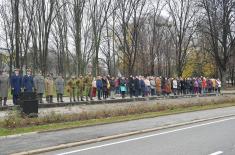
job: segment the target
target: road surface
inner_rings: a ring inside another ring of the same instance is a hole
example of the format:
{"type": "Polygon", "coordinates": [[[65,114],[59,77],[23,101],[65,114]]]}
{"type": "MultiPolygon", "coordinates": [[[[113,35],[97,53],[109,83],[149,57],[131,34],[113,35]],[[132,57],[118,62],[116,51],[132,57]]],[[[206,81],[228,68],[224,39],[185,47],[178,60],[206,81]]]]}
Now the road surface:
{"type": "Polygon", "coordinates": [[[44,155],[218,155],[222,154],[227,155],[235,155],[235,117],[228,118],[201,123],[197,124],[159,131],[146,134],[139,135],[118,139],[92,144],[61,150],[56,151],[54,152],[44,153],[44,155]]]}

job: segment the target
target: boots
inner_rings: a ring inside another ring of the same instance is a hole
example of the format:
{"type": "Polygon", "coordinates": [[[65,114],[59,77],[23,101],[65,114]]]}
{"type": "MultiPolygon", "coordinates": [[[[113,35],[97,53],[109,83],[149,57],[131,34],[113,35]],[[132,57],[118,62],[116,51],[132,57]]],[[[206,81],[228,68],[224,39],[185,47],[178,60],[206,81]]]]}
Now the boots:
{"type": "Polygon", "coordinates": [[[49,96],[49,103],[53,103],[53,96],[49,96]]]}
{"type": "Polygon", "coordinates": [[[60,101],[63,102],[64,102],[63,99],[63,94],[60,94],[60,101]]]}
{"type": "MultiPolygon", "coordinates": [[[[7,98],[4,98],[3,106],[7,106],[7,103],[6,105],[7,101],[7,98]]],[[[1,101],[1,103],[2,103],[2,102],[1,101]]]]}
{"type": "Polygon", "coordinates": [[[57,102],[59,103],[60,94],[57,94],[57,102]]]}

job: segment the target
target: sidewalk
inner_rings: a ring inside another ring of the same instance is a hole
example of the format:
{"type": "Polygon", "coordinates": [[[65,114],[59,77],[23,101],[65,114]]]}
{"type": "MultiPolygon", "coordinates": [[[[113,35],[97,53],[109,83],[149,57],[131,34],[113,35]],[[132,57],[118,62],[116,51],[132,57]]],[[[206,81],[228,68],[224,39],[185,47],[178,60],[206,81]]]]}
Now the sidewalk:
{"type": "MultiPolygon", "coordinates": [[[[228,94],[235,94],[235,90],[225,90],[220,92],[223,94],[223,93],[228,94]]],[[[13,106],[13,103],[12,99],[10,99],[7,101],[7,105],[9,106],[13,106]]],[[[70,98],[69,97],[65,97],[63,98],[65,103],[66,103],[70,102],[70,98]]],[[[54,104],[55,103],[57,103],[57,99],[55,96],[53,99],[54,104]]],[[[46,102],[46,98],[43,98],[43,104],[49,104],[46,102]]],[[[116,99],[121,99],[121,96],[120,95],[116,95],[116,99]]],[[[98,100],[95,96],[94,99],[93,97],[94,101],[98,101],[98,100]]],[[[127,99],[131,98],[127,95],[126,94],[126,99],[127,99]]],[[[109,98],[106,100],[111,100],[109,98]]],[[[172,93],[171,96],[174,96],[172,93]]],[[[85,98],[84,99],[85,101],[85,98]]]]}
{"type": "Polygon", "coordinates": [[[161,127],[172,124],[184,123],[192,121],[217,117],[228,115],[235,115],[235,107],[230,107],[228,108],[218,109],[202,111],[165,116],[147,119],[118,123],[103,125],[87,127],[51,132],[39,133],[24,135],[18,137],[14,137],[0,138],[0,150],[1,154],[8,154],[31,150],[64,144],[68,143],[94,139],[102,137],[110,136],[120,134],[148,129],[152,128],[161,127]]]}

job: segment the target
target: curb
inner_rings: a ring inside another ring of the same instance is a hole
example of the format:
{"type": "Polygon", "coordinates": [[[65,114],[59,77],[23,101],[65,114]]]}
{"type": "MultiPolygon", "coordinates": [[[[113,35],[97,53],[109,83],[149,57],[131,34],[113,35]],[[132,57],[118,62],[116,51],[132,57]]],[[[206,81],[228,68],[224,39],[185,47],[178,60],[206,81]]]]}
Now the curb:
{"type": "Polygon", "coordinates": [[[224,118],[233,117],[235,116],[235,114],[230,114],[232,115],[228,115],[216,117],[205,119],[190,121],[191,122],[180,123],[172,125],[168,125],[160,127],[147,129],[136,131],[120,134],[104,137],[93,139],[82,141],[69,143],[67,144],[63,144],[55,146],[39,149],[17,153],[11,154],[12,155],[32,155],[54,151],[61,149],[64,149],[88,144],[100,142],[114,139],[121,138],[125,137],[130,136],[147,133],[161,130],[166,129],[168,129],[182,126],[189,125],[193,124],[198,123],[215,120],[224,118]]]}

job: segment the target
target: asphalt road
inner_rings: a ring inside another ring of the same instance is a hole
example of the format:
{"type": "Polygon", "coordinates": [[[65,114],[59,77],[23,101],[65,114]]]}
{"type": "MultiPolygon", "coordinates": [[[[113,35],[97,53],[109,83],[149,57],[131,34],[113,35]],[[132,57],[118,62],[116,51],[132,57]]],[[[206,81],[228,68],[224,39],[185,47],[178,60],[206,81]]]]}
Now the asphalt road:
{"type": "Polygon", "coordinates": [[[44,155],[218,155],[222,154],[227,155],[235,155],[235,117],[231,117],[229,118],[223,119],[196,124],[170,129],[139,135],[103,142],[92,144],[71,148],[60,150],[54,152],[44,153],[44,155]]]}

